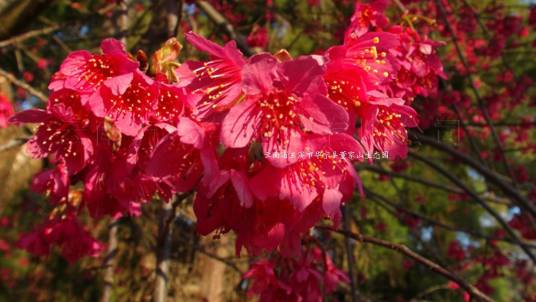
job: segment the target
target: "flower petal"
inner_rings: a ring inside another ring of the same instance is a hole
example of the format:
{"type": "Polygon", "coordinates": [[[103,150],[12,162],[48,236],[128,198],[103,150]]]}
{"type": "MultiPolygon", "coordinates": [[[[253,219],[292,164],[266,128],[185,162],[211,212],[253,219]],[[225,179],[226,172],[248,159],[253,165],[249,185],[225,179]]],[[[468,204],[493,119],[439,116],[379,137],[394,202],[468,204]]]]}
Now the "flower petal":
{"type": "Polygon", "coordinates": [[[257,100],[249,99],[244,102],[232,108],[223,120],[221,132],[221,141],[226,147],[239,148],[246,146],[253,138],[260,124],[261,118],[261,112],[256,101],[257,100]]]}
{"type": "Polygon", "coordinates": [[[345,131],[348,127],[348,122],[349,118],[348,114],[344,108],[338,105],[325,96],[318,94],[311,97],[306,97],[301,103],[299,109],[301,114],[300,116],[300,120],[306,129],[319,134],[330,134],[345,131]]]}

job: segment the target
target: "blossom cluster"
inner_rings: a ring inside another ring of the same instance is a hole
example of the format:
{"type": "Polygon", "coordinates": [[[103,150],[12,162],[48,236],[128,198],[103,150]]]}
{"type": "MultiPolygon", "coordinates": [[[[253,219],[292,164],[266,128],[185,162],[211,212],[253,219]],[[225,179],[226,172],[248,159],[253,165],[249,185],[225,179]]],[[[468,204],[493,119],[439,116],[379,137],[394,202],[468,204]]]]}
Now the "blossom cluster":
{"type": "Polygon", "coordinates": [[[340,206],[351,199],[360,181],[353,165],[357,160],[372,159],[372,154],[384,154],[394,158],[405,157],[407,152],[407,128],[417,127],[417,112],[411,107],[414,96],[435,94],[438,76],[442,76],[442,68],[434,49],[439,45],[409,28],[390,25],[377,5],[358,5],[341,45],[334,46],[321,54],[292,57],[285,51],[244,56],[233,41],[221,46],[191,32],[186,34],[186,41],[210,57],[205,61],[174,62],[181,47],[176,41],[169,42],[152,58],[151,75],[144,71],[146,62],[129,54],[119,41],[112,39],[101,41],[101,54],[83,50],[71,52],[48,84],[51,92],[45,109],[31,109],[19,113],[10,120],[14,123],[38,123],[37,131],[27,145],[28,151],[37,158],[48,157],[54,166],[33,178],[32,190],[47,194],[53,209],[48,218],[34,231],[24,235],[18,245],[37,255],[46,255],[52,245],[58,245],[66,258],[72,262],[85,255],[96,255],[104,248],[84,228],[78,217],[86,210],[93,219],[140,215],[142,205],[157,196],[167,202],[176,193],[195,192],[193,206],[197,221],[197,231],[203,235],[233,231],[236,235],[237,254],[244,247],[250,255],[278,252],[273,258],[287,268],[275,271],[273,262],[258,262],[246,276],[255,280],[254,291],[266,300],[277,300],[283,295],[296,301],[321,299],[321,292],[289,289],[284,283],[308,283],[307,289],[318,289],[318,283],[324,282],[326,292],[333,291],[338,283],[346,280],[343,273],[335,269],[328,256],[315,249],[302,250],[302,240],[313,226],[326,217],[337,225],[341,219],[340,206]],[[332,156],[272,156],[276,154],[301,154],[328,154],[332,156]]]}

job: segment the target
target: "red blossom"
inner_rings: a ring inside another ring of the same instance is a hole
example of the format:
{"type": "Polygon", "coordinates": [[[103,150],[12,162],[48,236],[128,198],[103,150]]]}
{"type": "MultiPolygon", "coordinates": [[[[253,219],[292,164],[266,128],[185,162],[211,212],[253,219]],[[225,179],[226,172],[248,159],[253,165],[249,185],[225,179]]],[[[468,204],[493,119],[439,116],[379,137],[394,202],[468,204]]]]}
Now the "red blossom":
{"type": "Polygon", "coordinates": [[[248,44],[252,47],[258,47],[262,49],[266,48],[269,42],[268,31],[265,27],[254,25],[251,32],[249,34],[247,38],[247,40],[248,44]]]}
{"type": "Polygon", "coordinates": [[[2,128],[6,127],[8,123],[8,119],[14,114],[14,110],[12,105],[8,98],[6,97],[2,94],[0,94],[0,128],[2,128]]]}
{"type": "MultiPolygon", "coordinates": [[[[347,113],[339,106],[326,97],[326,88],[322,80],[323,68],[314,57],[308,56],[280,63],[271,55],[262,54],[251,57],[243,71],[244,77],[244,88],[246,92],[246,99],[229,111],[222,123],[221,140],[225,146],[233,148],[240,148],[249,144],[253,139],[257,139],[261,142],[263,151],[267,154],[297,152],[303,150],[303,137],[306,130],[319,134],[330,134],[343,131],[348,127],[348,120],[347,113]]],[[[281,167],[291,164],[296,159],[268,157],[268,160],[274,165],[281,167]]]]}
{"type": "Polygon", "coordinates": [[[248,292],[249,295],[256,294],[260,296],[260,301],[322,301],[323,294],[321,290],[321,283],[324,287],[325,293],[330,293],[336,290],[338,285],[344,283],[349,283],[348,278],[345,273],[336,268],[329,256],[317,248],[312,248],[303,252],[304,256],[298,259],[286,258],[282,258],[276,259],[277,263],[277,269],[273,262],[264,260],[253,264],[249,271],[243,277],[247,279],[252,279],[253,283],[248,292]]]}
{"type": "Polygon", "coordinates": [[[464,260],[466,258],[466,254],[463,248],[459,242],[460,241],[454,240],[449,244],[448,251],[448,256],[452,259],[459,262],[460,261],[464,260]]]}
{"type": "Polygon", "coordinates": [[[94,93],[105,81],[114,77],[130,73],[134,71],[137,67],[137,63],[133,60],[129,58],[124,46],[119,41],[112,39],[105,39],[101,44],[102,54],[93,54],[85,50],[75,51],[69,54],[62,64],[59,71],[53,75],[53,76],[48,88],[54,91],[67,88],[72,89],[84,95],[94,93]]]}
{"type": "Polygon", "coordinates": [[[69,123],[61,119],[54,114],[35,109],[19,113],[11,118],[11,123],[27,123],[29,122],[42,124],[38,128],[35,134],[27,143],[27,149],[31,155],[37,158],[41,158],[50,155],[54,161],[63,161],[66,163],[69,173],[72,174],[79,172],[88,163],[93,152],[93,146],[89,137],[83,133],[77,125],[69,123]]]}
{"type": "Polygon", "coordinates": [[[97,116],[111,120],[114,124],[123,134],[131,136],[136,136],[143,127],[148,124],[156,103],[159,91],[153,80],[140,72],[133,72],[105,80],[99,92],[92,97],[89,104],[93,112],[97,116]]]}
{"type": "Polygon", "coordinates": [[[237,102],[241,99],[242,93],[241,78],[242,80],[241,70],[245,63],[245,59],[238,49],[234,40],[222,47],[196,34],[191,32],[186,35],[187,40],[197,48],[209,54],[211,60],[207,62],[186,62],[182,67],[177,70],[178,78],[191,82],[187,87],[192,93],[201,95],[201,97],[196,99],[192,102],[193,111],[194,116],[200,119],[207,119],[219,112],[226,111],[237,102]]]}
{"type": "Polygon", "coordinates": [[[97,241],[81,226],[76,218],[69,214],[66,218],[52,219],[39,226],[35,231],[22,235],[17,245],[33,254],[43,256],[48,255],[51,245],[58,245],[61,249],[62,255],[70,262],[74,262],[84,256],[97,256],[103,249],[103,245],[97,241]]]}

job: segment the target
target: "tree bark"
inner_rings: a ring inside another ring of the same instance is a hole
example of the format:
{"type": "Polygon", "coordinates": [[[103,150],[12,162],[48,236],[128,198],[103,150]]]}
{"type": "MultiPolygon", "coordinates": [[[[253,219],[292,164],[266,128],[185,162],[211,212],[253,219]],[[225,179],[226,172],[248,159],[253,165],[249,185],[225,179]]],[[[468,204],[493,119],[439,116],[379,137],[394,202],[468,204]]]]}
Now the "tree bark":
{"type": "Polygon", "coordinates": [[[175,215],[175,209],[172,205],[172,202],[163,202],[159,220],[159,228],[157,240],[157,247],[156,252],[157,256],[156,275],[156,279],[154,291],[154,302],[162,302],[166,301],[168,292],[169,278],[169,262],[171,247],[172,221],[175,215]]]}

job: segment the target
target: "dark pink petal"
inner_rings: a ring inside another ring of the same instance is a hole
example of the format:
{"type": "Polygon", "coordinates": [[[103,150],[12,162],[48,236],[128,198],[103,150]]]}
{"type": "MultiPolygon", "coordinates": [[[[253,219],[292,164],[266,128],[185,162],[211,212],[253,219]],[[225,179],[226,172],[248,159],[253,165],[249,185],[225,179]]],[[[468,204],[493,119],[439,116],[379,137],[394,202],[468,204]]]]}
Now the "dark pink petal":
{"type": "Polygon", "coordinates": [[[206,52],[212,56],[217,57],[225,57],[225,52],[223,47],[213,42],[208,40],[194,32],[189,32],[185,34],[185,35],[188,42],[198,49],[202,51],[206,52]]]}
{"type": "Polygon", "coordinates": [[[247,208],[251,207],[253,203],[252,195],[250,190],[247,176],[244,172],[238,171],[232,171],[230,177],[231,175],[231,180],[237,195],[240,201],[240,205],[247,208]]]}
{"type": "Polygon", "coordinates": [[[122,75],[116,76],[108,79],[103,82],[104,85],[109,88],[112,94],[117,95],[123,95],[130,85],[133,79],[134,75],[133,73],[128,73],[122,75]]]}
{"type": "Polygon", "coordinates": [[[317,94],[309,98],[305,98],[300,104],[299,109],[301,114],[300,119],[305,128],[306,129],[318,134],[330,134],[345,131],[348,127],[348,122],[349,118],[348,114],[344,108],[338,105],[325,96],[317,94]]]}
{"type": "Polygon", "coordinates": [[[192,145],[196,148],[202,148],[205,142],[205,132],[203,128],[192,120],[183,116],[179,121],[177,128],[177,132],[181,138],[181,142],[187,144],[192,145]]]}
{"type": "Polygon", "coordinates": [[[301,176],[296,170],[291,173],[287,173],[281,180],[280,189],[280,194],[279,198],[284,199],[288,199],[295,207],[298,211],[302,211],[313,202],[313,201],[318,195],[316,188],[307,183],[299,181],[301,176]]]}
{"type": "Polygon", "coordinates": [[[310,135],[306,137],[305,149],[316,151],[323,151],[330,152],[328,151],[347,152],[354,152],[355,156],[363,154],[363,149],[359,142],[351,136],[345,133],[339,133],[332,135],[310,135]]]}
{"type": "Polygon", "coordinates": [[[261,200],[265,200],[271,197],[278,197],[280,185],[280,180],[283,175],[281,170],[275,168],[271,166],[267,166],[253,177],[250,181],[250,188],[252,192],[255,197],[261,200]]]}
{"type": "Polygon", "coordinates": [[[404,100],[400,98],[391,98],[389,97],[384,93],[377,90],[369,90],[368,92],[367,90],[367,95],[373,98],[369,100],[369,104],[377,105],[390,106],[393,104],[403,105],[404,104],[404,100]]]}
{"type": "Polygon", "coordinates": [[[69,174],[74,174],[80,171],[88,163],[93,152],[93,145],[90,139],[76,127],[58,120],[53,119],[41,125],[37,130],[34,137],[27,142],[27,149],[31,155],[37,158],[45,157],[50,154],[53,160],[57,161],[61,160],[65,162],[68,168],[69,174]]]}
{"type": "Polygon", "coordinates": [[[121,216],[125,209],[110,195],[106,191],[104,180],[105,176],[102,172],[95,168],[87,172],[84,182],[84,187],[83,200],[92,218],[97,219],[101,218],[106,215],[113,217],[121,216]]]}
{"type": "Polygon", "coordinates": [[[54,91],[66,88],[73,88],[78,87],[82,80],[82,76],[79,75],[80,71],[85,65],[90,58],[91,60],[92,54],[85,50],[78,50],[70,53],[61,65],[60,71],[53,76],[48,88],[54,91]]]}
{"type": "Polygon", "coordinates": [[[260,124],[262,113],[260,110],[256,101],[252,99],[249,99],[244,102],[232,108],[223,121],[221,131],[221,141],[226,147],[237,148],[242,148],[248,144],[256,134],[256,132],[260,124]]]}
{"type": "Polygon", "coordinates": [[[267,159],[273,166],[280,168],[287,166],[298,161],[298,156],[291,157],[291,153],[295,155],[299,152],[304,150],[304,145],[301,134],[294,128],[289,128],[283,125],[282,127],[273,129],[271,137],[262,137],[262,148],[264,153],[270,155],[267,159]]]}
{"type": "Polygon", "coordinates": [[[301,95],[306,92],[313,94],[324,94],[328,92],[323,80],[324,69],[313,56],[303,56],[294,60],[283,62],[281,65],[282,72],[287,78],[287,83],[285,83],[284,89],[297,95],[301,95]]]}
{"type": "Polygon", "coordinates": [[[174,126],[176,126],[183,112],[184,105],[188,100],[191,96],[186,94],[183,89],[174,86],[159,82],[155,82],[155,85],[158,85],[158,96],[156,104],[156,108],[152,117],[155,121],[168,123],[174,126]]]}
{"type": "Polygon", "coordinates": [[[53,119],[53,116],[43,110],[37,109],[30,109],[18,113],[13,116],[9,119],[9,123],[17,124],[28,123],[42,123],[47,121],[53,119]]]}
{"type": "Polygon", "coordinates": [[[202,175],[202,165],[199,150],[195,148],[191,145],[182,143],[179,136],[175,133],[172,133],[163,138],[156,146],[151,157],[146,166],[145,173],[154,179],[163,181],[179,192],[184,192],[188,191],[198,182],[202,175]]]}
{"type": "Polygon", "coordinates": [[[50,233],[47,234],[47,238],[53,243],[60,246],[62,254],[68,261],[72,263],[84,256],[97,256],[103,249],[103,245],[94,239],[80,224],[77,218],[73,217],[66,217],[68,218],[57,221],[53,221],[50,233]]]}
{"type": "Polygon", "coordinates": [[[224,212],[222,208],[222,203],[212,203],[213,199],[205,197],[203,194],[196,194],[196,197],[194,201],[193,206],[194,212],[197,218],[196,229],[201,235],[207,235],[221,227],[223,219],[224,212]]]}
{"type": "Polygon", "coordinates": [[[186,39],[195,47],[200,50],[209,53],[212,57],[221,58],[226,58],[238,65],[243,65],[244,61],[243,57],[239,50],[236,47],[236,42],[232,41],[228,43],[223,47],[206,39],[199,35],[193,32],[187,32],[186,35],[186,39]]]}
{"type": "MultiPolygon", "coordinates": [[[[148,122],[153,112],[158,95],[158,88],[152,84],[152,80],[140,72],[136,72],[130,84],[123,94],[117,95],[109,88],[105,86],[101,87],[99,96],[92,97],[90,101],[91,107],[96,116],[101,116],[104,111],[106,117],[113,121],[116,127],[124,134],[130,136],[136,136],[139,132],[148,122]]],[[[118,90],[114,92],[120,92],[120,88],[118,90]]]]}
{"type": "Polygon", "coordinates": [[[242,76],[244,88],[247,94],[252,95],[267,93],[272,90],[273,82],[275,75],[277,64],[277,59],[269,54],[257,54],[259,55],[252,56],[242,70],[242,76]]]}
{"type": "Polygon", "coordinates": [[[117,53],[122,54],[126,54],[126,50],[125,45],[118,40],[112,38],[108,38],[106,39],[105,39],[101,42],[100,47],[104,54],[112,54],[117,53]]]}
{"type": "Polygon", "coordinates": [[[331,218],[336,220],[340,215],[340,208],[343,196],[341,192],[337,189],[325,189],[323,194],[322,203],[323,208],[326,214],[331,218]]]}
{"type": "Polygon", "coordinates": [[[68,197],[69,189],[69,179],[66,168],[63,164],[59,164],[55,169],[46,170],[38,174],[33,178],[31,187],[33,191],[38,193],[47,194],[52,204],[56,204],[60,202],[66,202],[68,197]]]}
{"type": "Polygon", "coordinates": [[[39,256],[45,256],[49,254],[50,248],[50,243],[46,239],[42,231],[40,230],[35,230],[28,233],[22,234],[16,245],[18,247],[23,249],[34,255],[39,256]]]}

